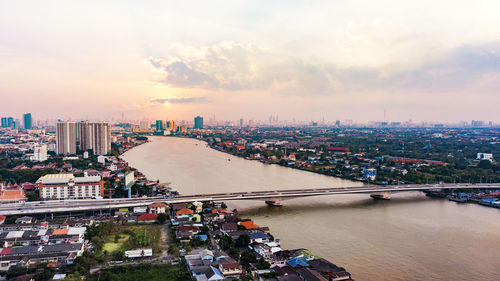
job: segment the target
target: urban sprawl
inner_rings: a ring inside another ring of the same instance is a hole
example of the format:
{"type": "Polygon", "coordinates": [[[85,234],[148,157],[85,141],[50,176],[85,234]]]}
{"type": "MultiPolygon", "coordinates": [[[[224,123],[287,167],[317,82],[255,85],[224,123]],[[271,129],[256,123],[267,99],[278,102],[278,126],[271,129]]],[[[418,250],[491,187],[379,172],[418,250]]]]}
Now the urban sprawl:
{"type": "Polygon", "coordinates": [[[60,121],[54,122],[34,122],[29,112],[20,120],[9,117],[1,117],[0,142],[0,203],[14,209],[30,204],[41,207],[49,200],[107,200],[111,198],[152,198],[153,203],[141,206],[80,212],[29,214],[18,216],[0,215],[0,270],[3,278],[9,280],[240,280],[351,280],[351,274],[344,268],[320,257],[306,249],[283,249],[268,227],[257,225],[252,219],[239,216],[236,209],[230,210],[225,203],[216,201],[166,204],[164,199],[174,199],[180,193],[169,184],[146,178],[140,171],[130,167],[120,156],[125,151],[148,142],[151,136],[194,138],[205,142],[208,147],[246,159],[378,185],[469,183],[472,189],[427,192],[429,196],[444,198],[460,203],[480,204],[489,207],[500,207],[500,189],[473,189],[475,183],[500,183],[500,166],[494,157],[500,155],[500,128],[490,123],[478,121],[451,126],[436,124],[417,125],[397,122],[380,122],[367,125],[355,125],[338,121],[331,124],[311,122],[307,124],[286,124],[271,116],[268,122],[239,121],[235,123],[214,124],[214,119],[206,127],[201,116],[194,117],[194,122],[167,120],[124,122],[60,121]]]}

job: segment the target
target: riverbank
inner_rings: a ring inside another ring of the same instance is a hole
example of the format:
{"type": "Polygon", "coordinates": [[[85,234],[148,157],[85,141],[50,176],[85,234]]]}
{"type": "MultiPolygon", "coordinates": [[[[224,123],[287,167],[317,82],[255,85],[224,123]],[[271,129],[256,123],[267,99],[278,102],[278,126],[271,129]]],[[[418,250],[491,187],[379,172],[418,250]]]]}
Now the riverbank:
{"type": "MultiPolygon", "coordinates": [[[[470,204],[458,204],[444,200],[432,200],[420,192],[394,194],[389,201],[376,201],[365,195],[345,195],[302,198],[284,201],[281,208],[269,207],[262,201],[227,202],[230,208],[237,208],[241,217],[251,218],[256,224],[269,226],[275,236],[280,237],[283,248],[294,249],[303,247],[324,258],[346,266],[355,280],[393,280],[395,275],[407,280],[494,280],[500,273],[493,257],[499,257],[493,246],[500,243],[500,223],[498,219],[498,210],[470,204]],[[407,239],[412,239],[413,243],[409,244],[407,239]],[[470,263],[472,257],[476,262],[470,263]]],[[[308,173],[275,165],[266,165],[256,161],[251,161],[216,151],[193,139],[182,138],[152,138],[150,143],[131,150],[122,156],[132,167],[136,167],[149,178],[172,183],[182,194],[220,193],[242,191],[353,186],[362,184],[316,173],[308,173]]]]}

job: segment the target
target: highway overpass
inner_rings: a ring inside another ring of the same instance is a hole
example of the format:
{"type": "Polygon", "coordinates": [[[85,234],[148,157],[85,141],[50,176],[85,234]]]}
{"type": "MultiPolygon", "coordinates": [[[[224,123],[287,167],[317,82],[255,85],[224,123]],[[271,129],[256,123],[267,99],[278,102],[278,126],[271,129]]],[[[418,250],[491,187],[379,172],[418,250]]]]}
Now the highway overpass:
{"type": "Polygon", "coordinates": [[[148,205],[155,202],[162,202],[168,204],[175,203],[217,201],[246,200],[254,200],[277,201],[289,198],[296,198],[312,196],[319,196],[345,194],[375,194],[401,192],[434,190],[481,189],[500,189],[500,184],[496,183],[490,183],[486,184],[454,184],[418,185],[414,184],[410,185],[391,185],[383,186],[377,185],[371,186],[330,188],[277,190],[245,192],[189,195],[181,195],[171,199],[166,199],[159,197],[126,198],[106,199],[70,200],[54,200],[19,203],[8,203],[0,204],[0,215],[27,215],[77,212],[100,211],[111,210],[148,205]]]}

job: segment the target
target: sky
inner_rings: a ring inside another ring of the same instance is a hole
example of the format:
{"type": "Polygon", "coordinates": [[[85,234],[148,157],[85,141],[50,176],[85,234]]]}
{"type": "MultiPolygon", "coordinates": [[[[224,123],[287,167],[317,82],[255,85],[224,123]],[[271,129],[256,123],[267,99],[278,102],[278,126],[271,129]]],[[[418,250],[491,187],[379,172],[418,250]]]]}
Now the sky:
{"type": "Polygon", "coordinates": [[[270,115],[278,115],[280,119],[379,121],[393,121],[432,121],[451,122],[477,120],[500,122],[500,1],[421,0],[417,1],[385,0],[275,1],[29,1],[0,1],[0,115],[19,117],[25,112],[31,112],[35,119],[135,119],[191,119],[197,115],[225,120],[248,119],[265,120],[270,115]]]}

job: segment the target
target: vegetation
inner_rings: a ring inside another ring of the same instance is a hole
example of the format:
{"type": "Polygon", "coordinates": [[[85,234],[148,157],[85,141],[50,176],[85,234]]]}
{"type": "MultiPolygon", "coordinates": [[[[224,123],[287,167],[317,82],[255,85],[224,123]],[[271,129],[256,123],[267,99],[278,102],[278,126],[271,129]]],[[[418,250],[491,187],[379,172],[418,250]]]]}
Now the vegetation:
{"type": "Polygon", "coordinates": [[[159,281],[184,281],[192,280],[185,264],[174,265],[168,264],[163,265],[149,264],[140,264],[136,266],[122,266],[114,267],[101,271],[94,276],[90,276],[87,280],[92,281],[134,281],[138,280],[159,281]]]}

